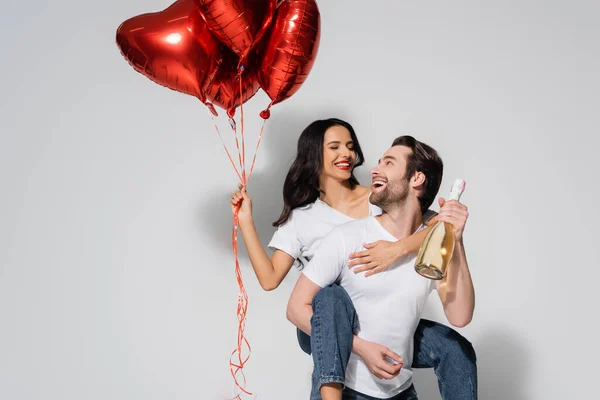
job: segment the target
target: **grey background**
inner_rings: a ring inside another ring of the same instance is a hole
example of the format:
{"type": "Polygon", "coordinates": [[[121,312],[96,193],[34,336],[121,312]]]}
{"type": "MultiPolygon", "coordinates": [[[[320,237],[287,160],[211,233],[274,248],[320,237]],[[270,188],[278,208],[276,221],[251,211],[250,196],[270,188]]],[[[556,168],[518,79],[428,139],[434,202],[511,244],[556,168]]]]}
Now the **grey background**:
{"type": "MultiPolygon", "coordinates": [[[[229,241],[230,225],[228,199],[237,182],[204,108],[193,98],[162,88],[132,70],[119,53],[113,39],[119,23],[134,15],[163,9],[170,3],[160,0],[34,2],[3,2],[0,8],[1,58],[0,183],[0,398],[9,400],[142,399],[224,399],[233,394],[228,358],[235,345],[237,290],[229,241]]],[[[348,1],[321,0],[322,38],[318,59],[307,82],[294,97],[273,108],[250,187],[261,237],[266,244],[281,208],[281,187],[301,129],[316,118],[338,116],[354,124],[368,159],[358,176],[366,183],[369,169],[397,135],[409,133],[434,146],[444,157],[446,169],[441,195],[446,196],[453,179],[460,176],[468,182],[463,201],[471,211],[464,239],[477,293],[476,317],[468,327],[458,330],[474,343],[479,359],[481,399],[595,399],[598,327],[594,326],[598,272],[597,151],[600,58],[598,52],[600,5],[597,1],[418,2],[348,1]]],[[[248,387],[260,399],[308,399],[311,360],[297,348],[294,329],[285,319],[285,304],[298,273],[294,270],[276,292],[262,292],[244,254],[241,267],[250,298],[247,333],[253,351],[246,369],[248,387]]],[[[258,113],[269,101],[262,92],[245,107],[249,154],[261,125],[258,113]]],[[[422,399],[439,399],[432,371],[417,371],[416,384],[422,399]]],[[[445,322],[438,299],[432,296],[426,316],[445,322]]],[[[221,122],[223,133],[231,145],[226,122],[221,122]]]]}

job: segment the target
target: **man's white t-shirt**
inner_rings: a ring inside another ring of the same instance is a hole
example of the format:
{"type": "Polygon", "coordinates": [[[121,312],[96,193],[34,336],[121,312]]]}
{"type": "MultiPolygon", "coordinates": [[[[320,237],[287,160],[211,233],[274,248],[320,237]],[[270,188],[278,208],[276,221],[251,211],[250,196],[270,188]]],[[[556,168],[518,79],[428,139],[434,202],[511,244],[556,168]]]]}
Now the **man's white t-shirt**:
{"type": "MultiPolygon", "coordinates": [[[[376,378],[369,370],[363,360],[352,352],[346,371],[346,386],[361,393],[378,398],[390,398],[410,387],[412,379],[413,337],[429,295],[435,288],[435,281],[420,276],[414,269],[415,255],[404,257],[398,260],[386,270],[367,278],[364,273],[355,273],[347,267],[348,255],[353,252],[362,250],[363,244],[379,240],[398,241],[377,220],[373,215],[364,219],[351,221],[333,229],[324,237],[307,266],[303,269],[303,274],[321,288],[338,282],[349,294],[357,312],[359,323],[359,331],[355,334],[364,339],[387,347],[401,356],[404,364],[399,375],[389,380],[376,378]]],[[[426,225],[422,225],[418,230],[423,229],[426,225]]]]}
{"type": "MultiPolygon", "coordinates": [[[[283,251],[303,264],[307,264],[312,257],[316,249],[325,235],[334,228],[343,224],[354,220],[354,219],[334,209],[318,198],[316,201],[305,206],[293,210],[288,221],[282,225],[277,229],[268,245],[273,250],[277,249],[283,251]]],[[[370,216],[380,215],[382,211],[380,208],[368,202],[370,216]]],[[[424,222],[436,214],[430,210],[424,214],[424,222]]]]}

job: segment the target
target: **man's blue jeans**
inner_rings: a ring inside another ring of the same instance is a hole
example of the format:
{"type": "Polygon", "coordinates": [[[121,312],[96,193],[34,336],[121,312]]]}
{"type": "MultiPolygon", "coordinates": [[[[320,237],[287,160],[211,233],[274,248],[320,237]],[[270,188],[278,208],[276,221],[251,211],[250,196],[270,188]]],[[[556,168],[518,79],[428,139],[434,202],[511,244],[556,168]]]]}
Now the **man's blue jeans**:
{"type": "MultiPolygon", "coordinates": [[[[313,315],[311,322],[311,337],[298,329],[298,340],[301,348],[308,354],[312,354],[314,364],[311,400],[321,400],[320,387],[325,383],[344,383],[346,367],[352,348],[352,337],[358,326],[358,320],[354,306],[347,292],[340,285],[331,285],[320,290],[315,296],[312,303],[313,315]]],[[[470,342],[450,327],[432,321],[421,319],[414,336],[414,347],[413,368],[433,368],[437,376],[440,393],[444,400],[477,400],[477,373],[475,352],[470,342]]],[[[344,393],[344,399],[361,399],[361,397],[347,397],[357,393],[346,389],[344,393]]],[[[405,399],[416,399],[416,391],[413,396],[405,399]]],[[[373,399],[367,396],[363,399],[373,399]]]]}

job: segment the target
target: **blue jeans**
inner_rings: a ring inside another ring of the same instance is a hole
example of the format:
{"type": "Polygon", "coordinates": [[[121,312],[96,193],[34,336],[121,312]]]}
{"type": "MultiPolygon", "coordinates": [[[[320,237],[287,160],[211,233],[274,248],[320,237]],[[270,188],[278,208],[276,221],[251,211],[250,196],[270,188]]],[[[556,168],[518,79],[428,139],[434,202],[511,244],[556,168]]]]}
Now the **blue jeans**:
{"type": "MultiPolygon", "coordinates": [[[[358,326],[358,320],[354,306],[347,292],[340,285],[331,285],[320,290],[312,300],[313,315],[311,322],[312,335],[308,336],[298,329],[298,340],[301,348],[308,354],[312,354],[314,365],[312,380],[311,400],[321,400],[320,387],[325,383],[344,383],[346,367],[352,348],[352,337],[358,326]]],[[[470,342],[450,327],[421,318],[414,336],[414,345],[413,368],[433,368],[436,375],[441,396],[445,400],[477,400],[477,380],[476,355],[470,342]]],[[[417,399],[415,391],[413,396],[406,399],[417,399]]]]}

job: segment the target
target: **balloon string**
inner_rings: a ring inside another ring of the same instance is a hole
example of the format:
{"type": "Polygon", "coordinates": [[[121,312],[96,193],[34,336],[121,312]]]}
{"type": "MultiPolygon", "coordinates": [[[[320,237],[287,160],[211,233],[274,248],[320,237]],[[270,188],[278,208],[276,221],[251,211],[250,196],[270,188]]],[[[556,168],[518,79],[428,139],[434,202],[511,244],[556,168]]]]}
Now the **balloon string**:
{"type": "Polygon", "coordinates": [[[230,121],[232,128],[234,132],[236,146],[238,153],[238,157],[240,165],[240,170],[242,171],[242,175],[240,179],[241,182],[245,181],[245,163],[242,159],[242,155],[240,149],[239,141],[238,139],[237,124],[236,124],[234,119],[232,118],[231,117],[230,121]]]}
{"type": "MultiPolygon", "coordinates": [[[[242,137],[242,147],[244,164],[243,175],[246,179],[245,161],[246,157],[245,152],[245,146],[244,123],[243,96],[242,88],[242,78],[240,73],[240,111],[241,115],[242,137]]],[[[266,119],[263,119],[263,123],[260,130],[255,151],[251,165],[250,170],[247,181],[249,181],[253,171],[255,165],[256,159],[261,142],[263,135],[265,123],[266,123],[266,119]]]]}
{"type": "MultiPolygon", "coordinates": [[[[243,99],[243,95],[242,72],[244,71],[240,71],[239,75],[240,99],[240,107],[241,121],[242,143],[242,157],[244,165],[243,172],[243,176],[245,180],[246,178],[245,171],[246,156],[245,147],[245,137],[244,132],[245,134],[244,126],[245,118],[244,120],[243,99]]],[[[243,184],[245,185],[247,182],[243,184]]]]}
{"type": "MultiPolygon", "coordinates": [[[[241,400],[242,393],[252,396],[253,394],[246,389],[247,380],[243,370],[250,357],[251,351],[251,347],[244,333],[245,332],[247,313],[249,301],[242,277],[238,251],[239,211],[241,206],[241,202],[234,211],[232,229],[232,246],[235,262],[235,274],[239,289],[238,296],[238,302],[236,312],[238,320],[238,327],[236,348],[232,352],[230,356],[230,369],[236,388],[236,393],[233,400],[241,400]],[[242,349],[247,348],[248,354],[242,358],[242,349]]],[[[242,78],[240,72],[240,100],[241,128],[241,140],[242,144],[240,149],[237,128],[233,119],[232,126],[234,132],[241,172],[237,169],[232,157],[224,142],[212,113],[210,113],[213,123],[229,159],[242,185],[246,188],[252,174],[256,161],[256,159],[263,135],[266,120],[264,120],[259,134],[254,155],[248,176],[246,176],[245,159],[245,121],[243,109],[243,87],[242,78]]]]}
{"type": "Polygon", "coordinates": [[[222,143],[224,149],[240,181],[242,181],[242,177],[237,169],[229,151],[226,146],[219,129],[214,118],[214,115],[209,111],[210,116],[214,126],[222,143]]]}
{"type": "MultiPolygon", "coordinates": [[[[233,377],[235,384],[239,390],[250,395],[253,394],[245,389],[247,381],[243,369],[250,357],[251,347],[247,339],[244,334],[246,323],[248,304],[248,296],[243,282],[239,260],[238,243],[237,239],[239,227],[239,219],[238,215],[241,204],[237,206],[233,217],[232,240],[232,245],[235,262],[235,274],[239,289],[238,296],[238,301],[236,313],[238,320],[238,328],[236,348],[233,351],[230,357],[230,371],[233,377]],[[247,347],[248,355],[242,360],[242,352],[244,345],[247,347]],[[243,383],[238,379],[238,375],[241,375],[243,383]],[[237,363],[234,359],[234,356],[237,356],[237,363]]],[[[239,392],[234,399],[241,399],[239,392]]]]}
{"type": "MultiPolygon", "coordinates": [[[[232,240],[232,245],[235,261],[235,273],[239,288],[237,311],[238,321],[237,347],[232,353],[230,357],[230,370],[236,386],[241,392],[251,395],[253,394],[245,389],[247,381],[243,369],[250,356],[251,348],[244,334],[246,317],[248,305],[248,297],[242,279],[238,253],[237,233],[239,225],[239,220],[238,215],[241,203],[236,209],[233,217],[232,240]],[[248,356],[242,360],[242,348],[245,344],[248,349],[248,356]],[[237,353],[237,363],[232,360],[237,353]],[[241,375],[242,384],[238,379],[238,375],[241,375]]],[[[224,141],[213,114],[209,109],[209,114],[229,160],[242,184],[246,185],[246,176],[240,174],[224,141]]],[[[241,400],[241,393],[237,393],[234,398],[236,400],[241,400]]],[[[241,153],[238,146],[238,157],[241,163],[241,153]]]]}
{"type": "MultiPolygon", "coordinates": [[[[238,319],[238,326],[237,345],[230,357],[230,371],[233,377],[235,385],[241,392],[251,395],[253,394],[245,389],[247,382],[243,369],[250,357],[251,351],[251,347],[247,339],[244,335],[248,305],[248,297],[243,282],[239,260],[237,235],[239,227],[239,210],[242,204],[238,204],[233,217],[232,240],[232,244],[235,262],[235,273],[239,289],[238,298],[238,303],[236,312],[238,319]],[[242,349],[245,344],[248,350],[248,354],[242,361],[242,349]],[[241,375],[242,383],[238,380],[238,375],[241,375]],[[237,364],[233,359],[237,354],[237,364]]],[[[240,180],[243,186],[246,187],[248,182],[246,175],[245,162],[245,149],[244,118],[243,109],[240,100],[241,120],[241,131],[242,149],[240,149],[237,132],[237,125],[235,129],[236,145],[242,166],[241,168],[242,172],[240,180]]],[[[239,73],[240,87],[240,95],[242,95],[242,79],[239,73]]],[[[241,400],[241,393],[237,393],[234,400],[241,400]]]]}
{"type": "MultiPolygon", "coordinates": [[[[233,377],[235,384],[240,391],[249,395],[253,394],[245,389],[247,382],[243,369],[250,357],[251,347],[247,339],[244,334],[248,305],[248,296],[244,286],[239,262],[237,234],[239,226],[239,220],[238,215],[240,206],[238,206],[235,211],[233,219],[232,239],[232,243],[235,261],[235,273],[239,288],[237,309],[238,325],[237,346],[230,356],[230,371],[233,377]],[[242,360],[242,349],[245,344],[248,350],[248,355],[242,360]],[[242,382],[237,378],[240,374],[242,382]],[[234,357],[238,359],[236,363],[234,357]]],[[[237,393],[234,399],[241,400],[241,393],[237,393]]]]}
{"type": "Polygon", "coordinates": [[[255,152],[251,166],[248,178],[248,181],[252,175],[256,160],[256,158],[263,135],[264,128],[266,121],[267,120],[263,120],[263,122],[259,135],[255,152]]]}

